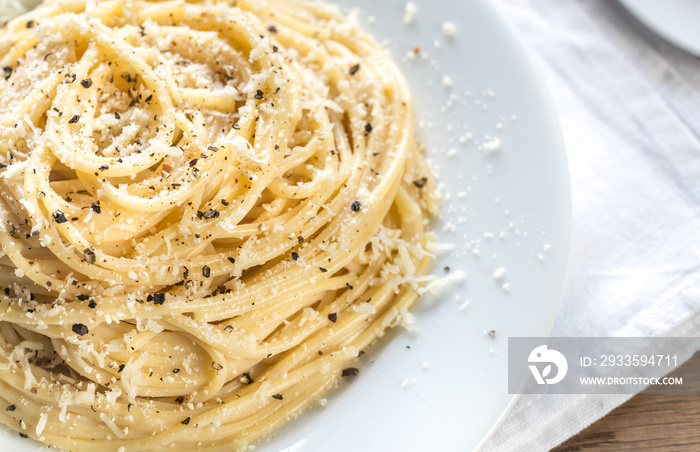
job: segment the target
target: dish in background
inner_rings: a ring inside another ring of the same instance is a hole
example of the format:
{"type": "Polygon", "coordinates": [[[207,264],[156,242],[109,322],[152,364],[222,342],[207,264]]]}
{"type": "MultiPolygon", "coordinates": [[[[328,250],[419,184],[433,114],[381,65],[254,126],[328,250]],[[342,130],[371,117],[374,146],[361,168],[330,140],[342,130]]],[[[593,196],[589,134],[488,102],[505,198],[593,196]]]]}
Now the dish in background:
{"type": "Polygon", "coordinates": [[[662,2],[655,0],[619,0],[622,5],[636,18],[652,31],[676,46],[690,53],[700,57],[700,3],[696,0],[666,0],[662,2]]]}
{"type": "MultiPolygon", "coordinates": [[[[416,103],[420,137],[439,174],[445,193],[442,216],[436,227],[439,242],[455,244],[455,250],[436,261],[433,274],[445,275],[444,267],[467,272],[466,282],[446,288],[440,295],[426,296],[416,306],[416,331],[394,331],[369,350],[359,361],[360,375],[330,394],[327,407],[312,409],[256,445],[256,451],[307,452],[326,449],[331,443],[335,451],[435,450],[454,452],[473,449],[501,419],[515,398],[507,393],[507,336],[546,336],[551,328],[560,295],[568,249],[570,210],[567,163],[556,117],[543,83],[514,35],[487,0],[433,2],[414,0],[416,8],[412,23],[404,24],[406,0],[335,0],[342,5],[366,11],[359,16],[379,40],[389,39],[388,46],[410,81],[416,103]]],[[[35,450],[37,445],[7,431],[0,441],[8,452],[35,450]]]]}

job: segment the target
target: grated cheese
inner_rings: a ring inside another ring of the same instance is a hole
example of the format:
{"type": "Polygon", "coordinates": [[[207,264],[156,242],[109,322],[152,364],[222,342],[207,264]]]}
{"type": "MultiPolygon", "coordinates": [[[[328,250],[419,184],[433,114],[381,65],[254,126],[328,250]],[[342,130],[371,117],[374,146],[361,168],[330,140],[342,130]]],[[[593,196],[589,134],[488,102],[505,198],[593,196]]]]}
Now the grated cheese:
{"type": "Polygon", "coordinates": [[[36,427],[36,433],[37,437],[41,437],[42,434],[47,422],[48,418],[47,414],[45,413],[41,413],[38,421],[36,427]]]}
{"type": "Polygon", "coordinates": [[[106,426],[118,437],[122,439],[126,437],[125,433],[117,426],[115,422],[111,419],[104,413],[99,413],[99,417],[106,426]]]}
{"type": "Polygon", "coordinates": [[[440,292],[450,285],[456,283],[460,282],[466,279],[466,275],[464,271],[458,270],[450,274],[438,279],[436,279],[431,282],[426,286],[418,289],[419,296],[428,293],[432,293],[436,294],[440,292]]]}
{"type": "Polygon", "coordinates": [[[416,5],[412,2],[408,2],[405,6],[405,9],[403,18],[403,22],[405,25],[409,25],[413,23],[415,19],[417,9],[416,5]]]}

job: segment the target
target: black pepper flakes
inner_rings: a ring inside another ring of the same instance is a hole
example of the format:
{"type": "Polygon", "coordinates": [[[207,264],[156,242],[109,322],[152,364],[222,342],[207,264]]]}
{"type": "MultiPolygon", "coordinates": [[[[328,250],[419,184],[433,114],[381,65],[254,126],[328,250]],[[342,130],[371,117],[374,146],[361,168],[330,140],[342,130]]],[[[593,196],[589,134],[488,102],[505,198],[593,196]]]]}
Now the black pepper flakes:
{"type": "Polygon", "coordinates": [[[178,368],[174,368],[172,371],[172,373],[176,374],[180,372],[180,369],[178,368]]]}
{"type": "Polygon", "coordinates": [[[92,203],[90,206],[91,210],[96,213],[99,214],[101,213],[101,207],[98,200],[98,202],[96,203],[92,203]]]}
{"type": "Polygon", "coordinates": [[[349,290],[353,290],[354,287],[351,284],[347,283],[346,282],[346,286],[349,290]]]}
{"type": "Polygon", "coordinates": [[[189,417],[188,417],[180,422],[182,423],[180,424],[187,425],[190,423],[191,418],[189,417]]]}
{"type": "Polygon", "coordinates": [[[198,163],[198,159],[194,158],[196,159],[192,159],[189,163],[189,167],[193,167],[198,163]]]}
{"type": "Polygon", "coordinates": [[[354,201],[351,206],[351,208],[353,212],[357,212],[361,210],[361,203],[358,201],[354,201]]]}
{"type": "Polygon", "coordinates": [[[76,81],[76,74],[66,74],[64,75],[65,81],[65,83],[70,84],[76,81]]]}
{"type": "Polygon", "coordinates": [[[26,434],[19,432],[19,436],[22,438],[27,439],[25,438],[29,438],[30,437],[26,434]]]}
{"type": "Polygon", "coordinates": [[[152,294],[152,300],[155,305],[163,305],[164,303],[166,294],[164,293],[156,293],[152,294]]]}
{"type": "Polygon", "coordinates": [[[212,362],[212,368],[213,368],[218,371],[222,370],[223,368],[224,367],[220,364],[215,362],[212,362]]]}
{"type": "Polygon", "coordinates": [[[303,244],[305,240],[303,236],[298,236],[298,242],[299,244],[303,244]]]}
{"type": "Polygon", "coordinates": [[[90,249],[86,248],[83,253],[83,259],[87,264],[91,265],[95,263],[96,261],[96,256],[94,252],[90,249]]]}
{"type": "Polygon", "coordinates": [[[120,364],[118,369],[118,373],[120,373],[124,370],[125,366],[125,364],[121,363],[123,364],[120,364]]]}
{"type": "Polygon", "coordinates": [[[232,126],[233,129],[236,130],[240,130],[241,128],[239,124],[238,123],[234,123],[232,126]]]}
{"type": "Polygon", "coordinates": [[[427,182],[428,179],[425,177],[422,178],[417,180],[416,179],[413,183],[416,187],[421,188],[423,188],[427,182]]]}
{"type": "Polygon", "coordinates": [[[319,267],[319,270],[323,273],[327,272],[329,270],[325,269],[327,268],[319,267]]]}
{"type": "Polygon", "coordinates": [[[294,261],[298,260],[299,256],[300,255],[296,252],[292,252],[291,255],[291,256],[294,261]]]}
{"type": "Polygon", "coordinates": [[[146,103],[150,103],[151,99],[152,101],[153,96],[152,94],[148,96],[145,100],[146,103]]]}
{"type": "Polygon", "coordinates": [[[33,27],[35,23],[35,21],[34,20],[30,20],[26,22],[26,28],[29,29],[33,27]]]}
{"type": "Polygon", "coordinates": [[[90,300],[88,304],[88,307],[91,309],[95,309],[97,305],[95,301],[94,300],[90,300]]]}
{"type": "Polygon", "coordinates": [[[273,33],[277,33],[277,27],[276,29],[275,25],[270,24],[267,28],[269,32],[273,33]]]}
{"type": "Polygon", "coordinates": [[[239,380],[241,384],[248,385],[252,384],[254,381],[250,374],[246,372],[245,374],[244,372],[239,380]]]}
{"type": "Polygon", "coordinates": [[[273,398],[277,400],[283,400],[283,395],[281,394],[274,394],[276,395],[272,395],[272,399],[273,398]]]}
{"type": "Polygon", "coordinates": [[[8,80],[11,76],[13,72],[13,69],[10,67],[6,66],[3,68],[5,79],[6,80],[8,80]]]}
{"type": "Polygon", "coordinates": [[[180,404],[184,403],[185,399],[185,397],[183,396],[178,396],[175,400],[176,403],[180,404]]]}
{"type": "Polygon", "coordinates": [[[328,313],[328,318],[331,322],[336,323],[337,319],[337,313],[330,313],[329,315],[328,313]]]}
{"type": "Polygon", "coordinates": [[[59,224],[64,223],[68,221],[65,215],[61,210],[58,210],[54,212],[53,217],[54,221],[59,224]]]}
{"type": "Polygon", "coordinates": [[[227,260],[231,263],[235,263],[235,258],[231,257],[228,257],[227,260]]]}
{"type": "Polygon", "coordinates": [[[117,112],[114,113],[115,119],[120,120],[121,118],[119,113],[117,112]]]}
{"type": "Polygon", "coordinates": [[[373,128],[371,124],[369,123],[368,122],[365,126],[365,132],[368,133],[372,132],[373,128]]]}
{"type": "Polygon", "coordinates": [[[229,333],[233,332],[233,326],[229,325],[227,325],[224,329],[223,331],[226,333],[229,333]]]}
{"type": "Polygon", "coordinates": [[[14,404],[9,405],[6,409],[6,411],[11,412],[15,411],[16,409],[16,405],[14,404]]]}
{"type": "Polygon", "coordinates": [[[214,219],[219,217],[220,216],[220,212],[216,210],[212,209],[202,213],[203,218],[208,219],[214,219]]]}
{"type": "Polygon", "coordinates": [[[84,79],[80,82],[81,86],[86,89],[91,87],[93,82],[92,82],[91,78],[87,77],[89,78],[84,79]]]}
{"type": "Polygon", "coordinates": [[[210,268],[206,265],[205,264],[202,268],[202,274],[205,278],[209,278],[211,274],[211,272],[210,268]]]}
{"type": "Polygon", "coordinates": [[[360,68],[360,64],[355,64],[349,69],[349,73],[352,77],[353,76],[358,72],[360,68]]]}
{"type": "Polygon", "coordinates": [[[342,377],[355,376],[357,376],[359,373],[359,369],[354,367],[350,367],[350,368],[343,369],[342,373],[342,377]]]}
{"type": "Polygon", "coordinates": [[[80,115],[76,115],[78,114],[74,115],[73,115],[69,121],[69,124],[74,124],[78,122],[80,118],[80,115]]]}
{"type": "Polygon", "coordinates": [[[87,326],[83,324],[77,323],[72,325],[72,331],[76,334],[82,336],[86,335],[89,331],[87,326]]]}
{"type": "Polygon", "coordinates": [[[263,98],[263,92],[261,90],[257,90],[255,95],[255,99],[262,100],[263,98]]]}

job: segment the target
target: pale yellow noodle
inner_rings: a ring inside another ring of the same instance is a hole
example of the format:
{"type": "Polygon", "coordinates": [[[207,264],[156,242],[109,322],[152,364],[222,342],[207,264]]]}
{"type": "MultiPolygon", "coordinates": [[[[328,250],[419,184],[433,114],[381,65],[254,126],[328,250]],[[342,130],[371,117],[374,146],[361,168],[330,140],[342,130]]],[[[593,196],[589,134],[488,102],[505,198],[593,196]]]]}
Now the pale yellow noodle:
{"type": "Polygon", "coordinates": [[[429,217],[437,212],[436,185],[415,142],[412,104],[406,82],[383,48],[334,8],[294,0],[164,1],[50,1],[8,23],[0,31],[0,244],[0,420],[15,431],[54,446],[75,451],[242,449],[309,406],[346,374],[353,374],[356,356],[391,327],[398,325],[417,296],[417,278],[429,271],[429,217]]]}

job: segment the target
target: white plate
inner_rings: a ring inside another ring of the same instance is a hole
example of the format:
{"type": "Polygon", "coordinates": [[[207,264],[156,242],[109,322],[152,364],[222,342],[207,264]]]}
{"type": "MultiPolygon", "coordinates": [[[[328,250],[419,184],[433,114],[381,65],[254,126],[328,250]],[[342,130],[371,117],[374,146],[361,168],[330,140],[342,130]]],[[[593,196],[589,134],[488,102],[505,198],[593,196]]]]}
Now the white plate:
{"type": "MultiPolygon", "coordinates": [[[[416,307],[417,331],[392,331],[359,360],[360,375],[331,394],[326,408],[315,407],[256,445],[257,452],[374,451],[420,451],[462,452],[473,449],[502,417],[515,397],[507,393],[507,336],[548,336],[559,299],[568,249],[570,206],[567,163],[556,117],[544,85],[512,32],[487,0],[447,1],[413,0],[417,7],[414,24],[403,25],[405,0],[341,0],[340,4],[361,8],[361,18],[380,40],[389,39],[389,46],[406,73],[414,91],[418,120],[423,123],[419,133],[449,195],[438,227],[440,242],[454,243],[456,250],[436,263],[434,273],[444,275],[444,266],[467,273],[465,281],[432,298],[423,298],[416,307]],[[481,143],[499,137],[501,147],[489,154],[481,143]],[[453,39],[443,33],[443,23],[451,22],[457,27],[453,39]],[[417,46],[422,56],[410,61],[405,55],[417,46]],[[504,277],[497,281],[492,274],[504,267],[504,277]],[[452,88],[443,86],[444,76],[452,80],[452,88]],[[473,137],[465,143],[459,142],[468,132],[473,137]],[[495,329],[495,338],[484,333],[495,329]]],[[[0,440],[6,452],[36,450],[36,444],[19,439],[13,431],[0,440]]]]}
{"type": "Polygon", "coordinates": [[[700,56],[700,2],[696,0],[620,0],[620,3],[647,27],[668,41],[682,49],[697,56],[700,56]]]}

